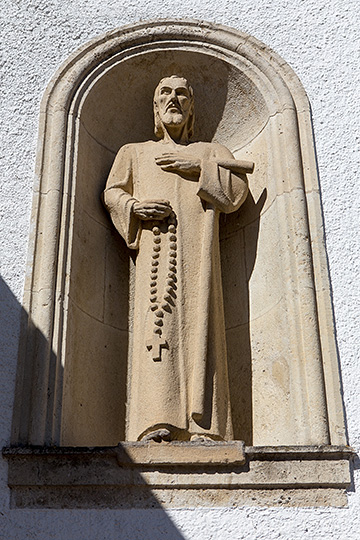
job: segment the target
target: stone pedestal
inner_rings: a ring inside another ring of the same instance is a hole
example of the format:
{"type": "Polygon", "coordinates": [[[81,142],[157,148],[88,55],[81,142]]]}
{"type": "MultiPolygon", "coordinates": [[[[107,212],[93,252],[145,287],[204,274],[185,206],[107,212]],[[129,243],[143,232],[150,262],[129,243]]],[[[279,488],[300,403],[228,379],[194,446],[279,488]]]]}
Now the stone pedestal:
{"type": "Polygon", "coordinates": [[[3,453],[9,464],[9,484],[11,491],[11,507],[16,508],[139,508],[162,507],[265,506],[345,506],[347,502],[345,489],[350,485],[349,459],[352,455],[351,448],[344,446],[282,447],[246,447],[239,441],[225,443],[121,443],[117,447],[91,448],[4,448],[3,453]]]}

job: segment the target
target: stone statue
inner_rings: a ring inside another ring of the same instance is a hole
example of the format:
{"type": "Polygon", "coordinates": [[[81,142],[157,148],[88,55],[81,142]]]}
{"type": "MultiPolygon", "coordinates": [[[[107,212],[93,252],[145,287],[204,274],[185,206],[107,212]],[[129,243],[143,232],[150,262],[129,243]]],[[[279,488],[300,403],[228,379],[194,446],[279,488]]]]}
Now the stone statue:
{"type": "Polygon", "coordinates": [[[130,374],[128,393],[127,440],[180,441],[197,440],[229,440],[233,439],[229,392],[219,246],[219,214],[237,211],[246,198],[248,190],[245,173],[252,172],[253,163],[236,161],[225,147],[217,143],[189,142],[194,127],[194,100],[192,88],[184,78],[174,75],[161,80],[155,91],[154,100],[155,133],[159,140],[125,145],[118,152],[109,176],[104,194],[104,203],[116,228],[129,248],[137,251],[136,260],[132,333],[129,344],[130,374]]]}

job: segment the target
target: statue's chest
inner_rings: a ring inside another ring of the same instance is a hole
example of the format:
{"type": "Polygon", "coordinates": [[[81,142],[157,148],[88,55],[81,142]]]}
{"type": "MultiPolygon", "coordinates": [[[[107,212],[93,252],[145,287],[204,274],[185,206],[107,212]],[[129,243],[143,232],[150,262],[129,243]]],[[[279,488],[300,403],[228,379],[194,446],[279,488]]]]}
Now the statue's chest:
{"type": "MultiPolygon", "coordinates": [[[[166,199],[176,206],[182,204],[195,205],[197,206],[200,202],[197,196],[198,186],[198,182],[193,179],[187,178],[176,172],[170,172],[163,170],[160,166],[156,164],[155,158],[160,157],[164,151],[159,145],[154,144],[154,146],[146,147],[138,151],[136,170],[134,176],[134,196],[140,200],[155,199],[166,199]]],[[[189,147],[185,147],[184,151],[187,155],[194,154],[193,150],[189,147]]],[[[195,156],[199,158],[203,156],[195,156]]]]}

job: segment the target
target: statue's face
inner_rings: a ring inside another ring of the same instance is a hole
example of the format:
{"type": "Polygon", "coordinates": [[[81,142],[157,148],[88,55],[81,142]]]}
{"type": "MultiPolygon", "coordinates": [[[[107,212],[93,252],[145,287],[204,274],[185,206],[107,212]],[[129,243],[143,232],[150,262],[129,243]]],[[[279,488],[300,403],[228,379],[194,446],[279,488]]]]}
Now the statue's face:
{"type": "Polygon", "coordinates": [[[156,102],[160,119],[164,126],[179,126],[184,125],[187,121],[191,110],[192,100],[186,79],[175,77],[170,77],[162,80],[158,90],[156,102]]]}

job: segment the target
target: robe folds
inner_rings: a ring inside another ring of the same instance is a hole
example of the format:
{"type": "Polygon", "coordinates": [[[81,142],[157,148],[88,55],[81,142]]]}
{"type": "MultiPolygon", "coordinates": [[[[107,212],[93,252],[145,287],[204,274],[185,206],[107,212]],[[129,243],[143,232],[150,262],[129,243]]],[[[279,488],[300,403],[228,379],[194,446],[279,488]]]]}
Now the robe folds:
{"type": "Polygon", "coordinates": [[[198,142],[176,147],[176,152],[202,160],[200,178],[191,178],[177,172],[166,171],[156,164],[155,158],[175,150],[163,141],[126,144],[119,150],[110,173],[104,194],[104,202],[115,226],[130,249],[136,250],[132,332],[129,338],[129,377],[126,440],[135,441],[157,428],[168,427],[178,440],[186,440],[193,434],[205,434],[217,440],[229,440],[233,438],[230,406],[219,244],[219,214],[236,211],[245,200],[248,190],[245,176],[233,173],[231,167],[223,168],[218,162],[234,160],[232,154],[220,144],[198,142]],[[135,216],[132,209],[135,202],[156,199],[169,200],[173,211],[172,217],[163,221],[142,221],[135,216]]]}

